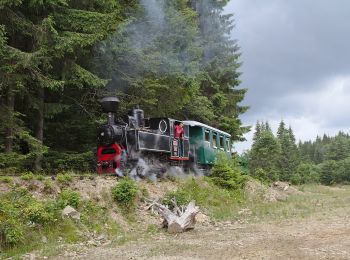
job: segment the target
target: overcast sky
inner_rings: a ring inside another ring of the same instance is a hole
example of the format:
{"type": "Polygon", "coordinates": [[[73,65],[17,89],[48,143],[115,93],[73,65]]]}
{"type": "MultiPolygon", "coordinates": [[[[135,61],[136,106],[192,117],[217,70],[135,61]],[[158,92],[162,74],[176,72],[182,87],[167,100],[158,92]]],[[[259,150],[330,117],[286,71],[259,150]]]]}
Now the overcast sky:
{"type": "MultiPolygon", "coordinates": [[[[241,80],[243,81],[241,86],[249,90],[243,103],[251,107],[249,111],[241,117],[244,124],[253,126],[257,120],[268,120],[275,131],[281,118],[287,125],[291,125],[298,140],[308,140],[324,133],[334,135],[340,130],[349,132],[350,126],[350,0],[231,0],[226,8],[226,12],[234,13],[236,26],[232,36],[237,39],[242,53],[241,61],[243,62],[241,80]]],[[[250,147],[253,131],[245,136],[250,141],[236,145],[236,150],[241,151],[250,147]]]]}

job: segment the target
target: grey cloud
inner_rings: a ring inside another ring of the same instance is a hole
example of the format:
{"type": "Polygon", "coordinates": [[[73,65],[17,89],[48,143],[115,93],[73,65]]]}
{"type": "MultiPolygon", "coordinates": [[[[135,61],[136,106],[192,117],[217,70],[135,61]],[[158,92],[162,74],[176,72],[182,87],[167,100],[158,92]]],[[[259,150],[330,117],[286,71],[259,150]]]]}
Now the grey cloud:
{"type": "Polygon", "coordinates": [[[350,1],[346,0],[295,0],[291,1],[283,0],[232,0],[226,8],[226,12],[235,14],[236,26],[232,36],[237,39],[242,51],[242,86],[249,89],[244,103],[252,107],[242,118],[244,123],[254,123],[257,119],[272,117],[271,120],[278,120],[282,118],[306,116],[315,119],[322,118],[319,131],[331,126],[335,127],[350,128],[349,118],[350,106],[343,103],[343,115],[331,111],[340,107],[330,105],[323,109],[321,104],[316,102],[320,95],[325,92],[334,78],[341,76],[348,77],[344,84],[342,94],[350,93],[350,56],[349,52],[350,40],[350,18],[350,1]],[[311,98],[309,105],[305,97],[311,98]],[[325,115],[316,113],[327,113],[325,115]]]}

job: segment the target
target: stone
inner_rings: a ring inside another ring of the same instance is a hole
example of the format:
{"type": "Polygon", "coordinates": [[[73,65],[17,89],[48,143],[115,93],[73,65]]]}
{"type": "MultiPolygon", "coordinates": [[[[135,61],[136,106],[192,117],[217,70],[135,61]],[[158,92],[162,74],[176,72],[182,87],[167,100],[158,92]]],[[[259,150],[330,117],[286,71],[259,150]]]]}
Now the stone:
{"type": "Polygon", "coordinates": [[[42,237],[42,241],[44,244],[48,243],[48,240],[46,236],[44,236],[42,237]]]}
{"type": "Polygon", "coordinates": [[[62,216],[65,217],[69,217],[73,219],[80,220],[80,213],[72,207],[68,205],[68,206],[65,207],[62,212],[62,216]]]}

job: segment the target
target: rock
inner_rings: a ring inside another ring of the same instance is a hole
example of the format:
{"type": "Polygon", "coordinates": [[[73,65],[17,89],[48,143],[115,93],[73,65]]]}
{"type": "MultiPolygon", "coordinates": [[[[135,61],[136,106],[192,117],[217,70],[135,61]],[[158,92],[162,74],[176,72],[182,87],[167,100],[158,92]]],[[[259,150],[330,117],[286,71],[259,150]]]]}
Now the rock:
{"type": "Polygon", "coordinates": [[[45,245],[48,241],[48,240],[46,236],[44,236],[42,237],[42,241],[45,245]]]}
{"type": "Polygon", "coordinates": [[[86,246],[94,246],[96,247],[100,244],[98,243],[97,242],[93,240],[89,240],[86,244],[88,245],[86,246]]]}
{"type": "Polygon", "coordinates": [[[63,209],[62,216],[65,217],[69,217],[73,219],[80,220],[80,213],[77,211],[72,207],[68,205],[69,206],[67,206],[63,209]]]}
{"type": "Polygon", "coordinates": [[[101,235],[97,237],[96,240],[100,241],[105,239],[105,236],[103,235],[101,235]]]}
{"type": "Polygon", "coordinates": [[[209,224],[210,222],[210,218],[206,215],[201,212],[199,212],[196,217],[196,221],[199,223],[205,224],[209,224]]]}

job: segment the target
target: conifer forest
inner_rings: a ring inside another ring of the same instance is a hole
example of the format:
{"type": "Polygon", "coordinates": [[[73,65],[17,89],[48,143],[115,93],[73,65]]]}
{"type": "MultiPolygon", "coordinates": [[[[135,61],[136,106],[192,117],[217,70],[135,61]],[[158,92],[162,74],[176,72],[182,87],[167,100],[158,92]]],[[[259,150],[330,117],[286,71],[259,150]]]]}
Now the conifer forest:
{"type": "Polygon", "coordinates": [[[350,259],[350,137],[345,120],[349,84],[348,61],[342,62],[336,51],[348,46],[342,25],[349,19],[342,19],[344,9],[337,1],[169,0],[0,0],[0,259],[311,259],[350,259]],[[327,27],[317,23],[320,17],[327,22],[327,27]],[[247,143],[247,150],[238,148],[247,143]],[[331,50],[327,45],[327,40],[331,40],[331,50]]]}

